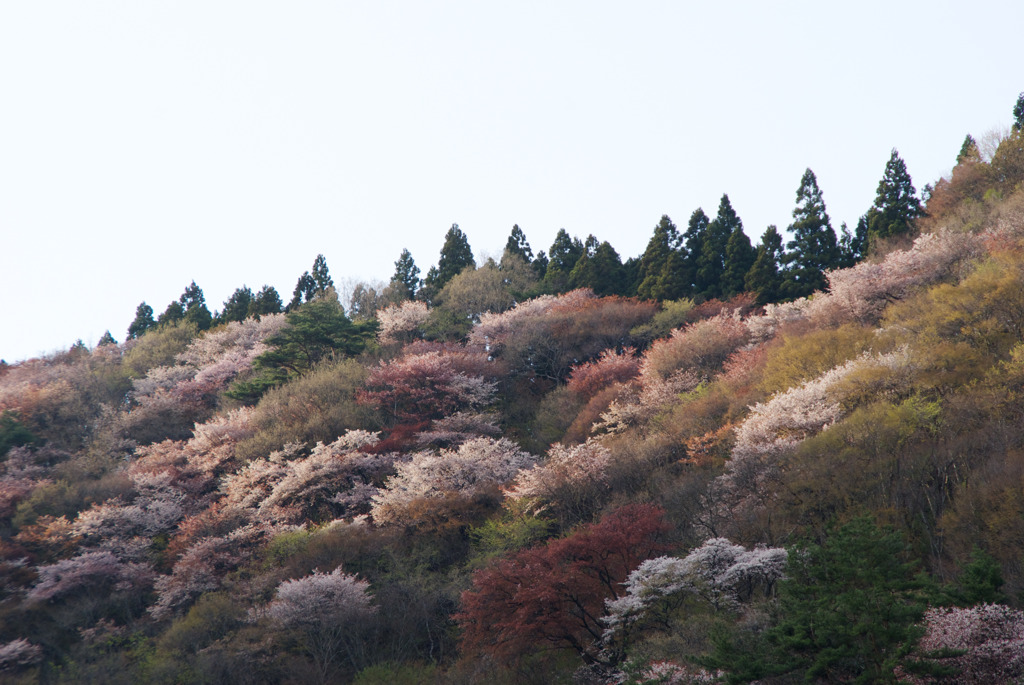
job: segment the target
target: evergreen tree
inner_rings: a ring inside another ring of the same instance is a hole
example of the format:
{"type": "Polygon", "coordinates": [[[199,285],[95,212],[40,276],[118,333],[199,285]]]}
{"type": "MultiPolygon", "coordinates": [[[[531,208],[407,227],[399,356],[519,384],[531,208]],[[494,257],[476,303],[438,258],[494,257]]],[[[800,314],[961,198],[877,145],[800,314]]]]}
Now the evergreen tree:
{"type": "Polygon", "coordinates": [[[316,295],[316,282],[309,272],[305,271],[299,278],[293,292],[293,296],[286,310],[291,311],[297,308],[305,302],[311,301],[316,295]]]}
{"type": "Polygon", "coordinates": [[[227,301],[225,301],[224,306],[218,317],[218,322],[243,321],[250,315],[254,296],[251,290],[246,285],[240,288],[237,288],[227,301]]]}
{"type": "Polygon", "coordinates": [[[584,253],[577,262],[570,274],[571,288],[589,288],[596,294],[601,296],[621,294],[624,287],[623,278],[623,267],[620,256],[607,241],[598,243],[596,238],[591,235],[586,242],[584,253]]]}
{"type": "Polygon", "coordinates": [[[515,224],[507,241],[505,248],[505,252],[519,256],[525,263],[530,264],[534,258],[531,247],[527,241],[524,233],[517,224],[515,224]]]}
{"type": "Polygon", "coordinates": [[[250,304],[249,315],[258,318],[264,315],[280,313],[284,310],[283,303],[277,290],[270,285],[264,285],[260,291],[254,295],[250,304]]]}
{"type": "Polygon", "coordinates": [[[318,254],[314,262],[312,269],[312,277],[316,295],[323,295],[329,289],[334,287],[333,279],[330,277],[324,254],[318,254]]]}
{"type": "Polygon", "coordinates": [[[157,325],[172,324],[178,322],[184,319],[185,311],[181,302],[177,300],[173,300],[167,307],[161,315],[157,319],[157,325]]]}
{"type": "Polygon", "coordinates": [[[179,301],[183,308],[184,312],[184,319],[195,324],[199,331],[207,330],[211,327],[213,319],[212,315],[207,307],[203,292],[193,280],[180,297],[179,301]]]}
{"type": "Polygon", "coordinates": [[[539,281],[545,277],[549,264],[549,260],[544,250],[540,250],[530,265],[539,281]]]}
{"type": "Polygon", "coordinates": [[[745,276],[744,285],[746,290],[757,294],[757,304],[762,306],[769,303],[778,301],[781,297],[782,276],[779,267],[784,257],[783,239],[776,226],[770,225],[763,234],[753,264],[745,276]]]}
{"type": "Polygon", "coordinates": [[[671,254],[679,248],[681,238],[675,225],[667,215],[663,215],[654,229],[654,232],[640,260],[637,289],[637,296],[646,299],[659,299],[664,271],[671,254]]]}
{"type": "Polygon", "coordinates": [[[375,332],[375,322],[356,324],[349,320],[333,289],[288,313],[287,324],[282,330],[265,341],[269,349],[254,360],[253,369],[258,373],[252,380],[236,383],[227,396],[252,404],[269,389],[295,376],[305,374],[321,361],[338,356],[351,356],[360,353],[375,332]]]}
{"type": "Polygon", "coordinates": [[[584,253],[584,244],[577,238],[571,237],[563,227],[557,232],[556,237],[548,253],[548,263],[544,279],[544,287],[548,292],[557,293],[564,292],[570,288],[570,275],[577,262],[584,253]]]}
{"type": "Polygon", "coordinates": [[[117,345],[117,342],[112,335],[108,329],[99,340],[96,347],[107,345],[117,345]]]}
{"type": "Polygon", "coordinates": [[[1012,127],[1014,132],[1024,130],[1024,92],[1021,92],[1016,102],[1012,112],[1014,120],[1012,127]]]}
{"type": "Polygon", "coordinates": [[[862,218],[858,223],[855,233],[851,233],[845,221],[841,224],[838,244],[839,256],[836,268],[847,268],[853,266],[862,259],[863,247],[864,241],[862,236],[866,233],[866,218],[862,218]]]}
{"type": "Polygon", "coordinates": [[[697,274],[699,263],[703,250],[703,245],[707,235],[707,230],[711,220],[700,207],[692,212],[688,221],[687,228],[682,237],[681,251],[684,257],[684,272],[679,279],[687,284],[679,297],[691,297],[698,293],[696,289],[697,274]]]}
{"type": "Polygon", "coordinates": [[[756,258],[756,251],[752,246],[750,240],[740,226],[733,230],[726,244],[724,270],[722,280],[722,296],[729,298],[745,291],[745,279],[756,258]]]}
{"type": "Polygon", "coordinates": [[[957,165],[961,164],[968,161],[980,161],[980,155],[978,146],[976,141],[969,133],[964,140],[956,160],[957,165]]]}
{"type": "Polygon", "coordinates": [[[904,162],[900,157],[897,150],[893,149],[882,179],[879,184],[874,204],[866,213],[868,250],[873,249],[878,241],[898,235],[908,233],[912,230],[911,222],[923,214],[921,205],[904,162]]]}
{"type": "Polygon", "coordinates": [[[391,279],[391,283],[402,295],[404,299],[413,299],[415,296],[420,284],[419,276],[420,270],[416,265],[411,254],[408,249],[403,249],[399,258],[395,263],[395,272],[391,279]]]}
{"type": "Polygon", "coordinates": [[[156,322],[153,317],[153,309],[143,301],[136,309],[135,317],[128,328],[127,335],[127,339],[135,339],[141,336],[148,330],[156,326],[156,322]]]}
{"type": "Polygon", "coordinates": [[[797,192],[797,205],[793,212],[794,222],[788,227],[794,238],[787,244],[786,267],[783,286],[784,297],[797,298],[807,296],[828,286],[824,271],[839,266],[840,254],[836,235],[831,223],[814,173],[808,168],[804,174],[797,192]]]}
{"type": "Polygon", "coordinates": [[[696,288],[699,295],[706,299],[717,298],[723,296],[722,279],[725,269],[725,254],[728,241],[734,230],[738,229],[742,230],[742,223],[732,206],[727,195],[723,193],[716,218],[709,223],[701,247],[701,252],[697,261],[696,288]]]}
{"type": "Polygon", "coordinates": [[[457,224],[453,224],[446,234],[440,254],[438,264],[429,270],[423,284],[426,291],[425,295],[429,298],[434,298],[449,281],[468,267],[477,267],[468,240],[457,224]]]}
{"type": "Polygon", "coordinates": [[[727,640],[719,641],[708,664],[730,670],[730,682],[742,682],[775,676],[788,676],[807,682],[847,682],[872,683],[893,681],[893,670],[913,648],[923,631],[918,624],[927,606],[926,599],[930,588],[914,562],[908,562],[905,546],[899,534],[878,529],[870,520],[860,517],[831,533],[822,545],[809,545],[789,551],[786,579],[780,583],[780,615],[778,623],[763,633],[760,647],[739,652],[727,640]]]}

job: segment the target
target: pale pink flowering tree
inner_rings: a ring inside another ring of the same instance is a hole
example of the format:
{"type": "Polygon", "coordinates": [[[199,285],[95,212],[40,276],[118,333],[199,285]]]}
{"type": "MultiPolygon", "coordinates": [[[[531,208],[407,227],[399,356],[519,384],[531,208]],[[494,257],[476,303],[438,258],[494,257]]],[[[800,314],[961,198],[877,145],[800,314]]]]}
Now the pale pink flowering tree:
{"type": "Polygon", "coordinates": [[[606,601],[607,615],[602,619],[606,627],[603,639],[607,645],[628,642],[630,632],[653,613],[665,613],[687,596],[700,597],[717,610],[735,608],[752,597],[757,588],[767,595],[772,593],[777,581],[783,577],[788,554],[784,548],[755,547],[749,550],[724,538],[712,538],[682,558],[665,556],[645,561],[631,573],[625,584],[626,592],[620,598],[606,601]]]}
{"type": "Polygon", "coordinates": [[[644,384],[667,380],[680,371],[691,370],[701,374],[711,376],[718,372],[727,358],[748,341],[749,333],[738,312],[723,313],[672,331],[669,337],[655,341],[644,355],[640,369],[640,377],[644,384]]]}
{"type": "Polygon", "coordinates": [[[635,349],[629,346],[620,353],[613,349],[605,349],[596,359],[574,367],[567,381],[567,388],[582,399],[588,400],[607,387],[615,383],[625,383],[634,379],[640,372],[640,361],[635,355],[635,349]]]}
{"type": "Polygon", "coordinates": [[[27,593],[27,601],[38,602],[63,598],[73,594],[78,595],[85,594],[104,597],[111,591],[124,591],[141,588],[149,584],[154,576],[148,564],[136,563],[124,563],[109,551],[92,551],[83,553],[75,557],[39,567],[37,584],[27,593]]]}
{"type": "Polygon", "coordinates": [[[424,498],[439,498],[450,492],[470,497],[490,487],[503,485],[513,480],[520,470],[533,465],[536,460],[534,456],[522,450],[513,442],[504,438],[498,440],[484,437],[470,440],[453,449],[442,449],[439,454],[420,452],[414,454],[409,462],[395,464],[396,474],[389,479],[381,492],[373,498],[372,516],[377,523],[403,522],[407,506],[416,500],[424,498]]]}
{"type": "Polygon", "coordinates": [[[367,619],[376,612],[369,589],[369,583],[344,572],[340,566],[330,573],[324,573],[314,570],[312,574],[298,579],[284,581],[278,586],[275,598],[268,607],[267,614],[272,621],[285,628],[294,631],[305,650],[313,659],[323,682],[327,682],[335,669],[343,651],[353,669],[358,669],[362,662],[361,636],[367,619]]]}
{"type": "MultiPolygon", "coordinates": [[[[926,631],[916,649],[919,655],[935,659],[942,665],[956,669],[955,682],[974,685],[1019,682],[1024,676],[1024,612],[1003,605],[984,604],[965,608],[931,608],[926,612],[924,620],[926,631]],[[950,655],[935,658],[936,653],[950,655]]],[[[919,683],[933,682],[925,678],[901,674],[908,682],[919,683]]]]}
{"type": "Polygon", "coordinates": [[[12,671],[31,666],[41,661],[43,655],[41,647],[21,638],[0,645],[0,672],[12,671]]]}
{"type": "Polygon", "coordinates": [[[550,447],[544,462],[520,471],[506,492],[508,499],[536,502],[537,510],[553,509],[557,512],[570,512],[575,520],[584,519],[596,506],[598,495],[608,489],[606,472],[612,456],[609,449],[592,438],[584,444],[566,446],[556,443],[550,447]]]}
{"type": "Polygon", "coordinates": [[[377,312],[377,319],[380,326],[378,337],[380,344],[385,345],[410,342],[419,336],[419,330],[429,317],[429,308],[424,302],[410,300],[390,306],[377,312]]]}

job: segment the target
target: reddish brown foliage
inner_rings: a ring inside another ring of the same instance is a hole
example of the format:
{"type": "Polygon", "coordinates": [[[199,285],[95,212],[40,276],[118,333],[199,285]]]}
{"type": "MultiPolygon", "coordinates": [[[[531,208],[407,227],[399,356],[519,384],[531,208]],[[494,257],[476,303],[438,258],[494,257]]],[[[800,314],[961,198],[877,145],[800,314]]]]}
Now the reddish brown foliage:
{"type": "Polygon", "coordinates": [[[473,588],[462,594],[462,611],[455,616],[463,631],[463,648],[482,650],[501,657],[513,657],[541,647],[576,649],[588,662],[595,659],[595,643],[601,636],[605,626],[599,621],[605,610],[605,599],[618,597],[627,575],[643,561],[667,550],[661,539],[669,528],[659,507],[645,504],[626,505],[604,517],[600,522],[584,526],[572,535],[524,550],[477,572],[473,579],[473,588]]]}
{"type": "Polygon", "coordinates": [[[627,348],[620,354],[616,354],[615,350],[604,350],[597,359],[574,367],[567,382],[567,386],[569,390],[584,400],[589,400],[613,384],[630,381],[638,375],[640,366],[639,358],[634,357],[634,348],[627,348]]]}

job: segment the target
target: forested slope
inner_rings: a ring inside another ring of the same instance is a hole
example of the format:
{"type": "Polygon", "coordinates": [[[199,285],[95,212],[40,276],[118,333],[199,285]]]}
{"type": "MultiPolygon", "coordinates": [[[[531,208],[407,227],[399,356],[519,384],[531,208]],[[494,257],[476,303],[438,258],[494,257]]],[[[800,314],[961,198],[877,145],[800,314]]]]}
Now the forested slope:
{"type": "Polygon", "coordinates": [[[560,234],[550,253],[535,256],[517,226],[501,261],[477,267],[459,228],[449,231],[441,259],[423,280],[406,252],[385,292],[358,291],[342,307],[322,258],[304,274],[287,309],[273,290],[240,291],[213,316],[194,283],[157,321],[143,302],[125,344],[112,342],[0,367],[0,675],[9,682],[536,682],[886,681],[1012,682],[1024,676],[1024,314],[1024,132],[1016,130],[985,159],[969,138],[950,177],[929,188],[924,206],[911,202],[895,152],[876,204],[853,233],[833,231],[811,170],[802,177],[788,246],[774,226],[753,249],[726,196],[715,219],[696,211],[684,233],[663,217],[645,254],[624,264],[610,245],[560,234]]]}

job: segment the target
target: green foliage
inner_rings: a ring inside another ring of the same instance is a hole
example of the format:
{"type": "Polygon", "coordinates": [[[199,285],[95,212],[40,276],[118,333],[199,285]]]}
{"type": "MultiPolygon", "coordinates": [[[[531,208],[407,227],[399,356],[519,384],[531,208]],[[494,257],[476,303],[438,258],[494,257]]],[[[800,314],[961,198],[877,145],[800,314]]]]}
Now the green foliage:
{"type": "Polygon", "coordinates": [[[1007,599],[1001,589],[1005,583],[999,563],[988,553],[976,546],[972,551],[969,560],[963,567],[955,584],[945,590],[949,600],[959,606],[968,607],[985,603],[1005,603],[1007,599]]]}
{"type": "Polygon", "coordinates": [[[362,351],[375,332],[375,322],[353,323],[347,318],[333,290],[287,313],[287,324],[282,330],[265,341],[269,349],[257,358],[252,366],[257,375],[252,379],[235,383],[226,396],[248,403],[253,403],[267,391],[291,378],[305,374],[320,362],[330,358],[352,356],[362,351]]]}
{"type": "Polygon", "coordinates": [[[741,227],[735,227],[726,244],[724,268],[721,287],[723,297],[732,297],[745,291],[745,277],[754,265],[757,254],[749,239],[741,227]]]}
{"type": "Polygon", "coordinates": [[[822,196],[813,171],[807,168],[797,191],[797,206],[793,212],[794,221],[789,228],[794,237],[788,244],[785,259],[786,266],[782,291],[786,298],[795,298],[807,296],[826,287],[824,271],[839,266],[840,256],[836,235],[831,225],[822,196]]]}
{"type": "Polygon", "coordinates": [[[433,664],[404,663],[388,662],[365,668],[358,673],[353,681],[353,685],[427,685],[441,681],[437,667],[433,664]]]}
{"type": "Polygon", "coordinates": [[[506,244],[503,255],[506,253],[516,255],[529,265],[534,259],[533,253],[524,233],[516,223],[512,229],[506,244]]]}
{"type": "Polygon", "coordinates": [[[677,300],[670,300],[661,302],[661,309],[649,322],[636,327],[630,331],[630,335],[646,345],[654,340],[668,336],[674,328],[678,328],[688,323],[690,314],[696,305],[692,299],[684,298],[677,300]]]}
{"type": "Polygon", "coordinates": [[[977,142],[969,133],[965,138],[956,159],[957,166],[966,162],[975,162],[980,161],[980,155],[977,142]]]}
{"type": "Polygon", "coordinates": [[[671,255],[679,249],[681,238],[675,225],[667,215],[663,215],[655,228],[644,252],[640,259],[637,280],[636,293],[638,297],[646,299],[663,299],[670,296],[662,292],[662,277],[671,255]]]}
{"type": "Polygon", "coordinates": [[[873,250],[879,241],[911,232],[913,221],[923,214],[922,208],[905,163],[899,155],[897,150],[893,149],[889,160],[886,165],[883,177],[879,183],[874,203],[866,215],[868,248],[873,250]]]}
{"type": "Polygon", "coordinates": [[[183,319],[195,325],[198,331],[203,331],[209,329],[213,321],[213,317],[206,305],[204,294],[193,280],[180,297],[179,302],[183,310],[183,319]]]}
{"type": "Polygon", "coordinates": [[[173,365],[176,361],[176,356],[184,351],[199,332],[195,325],[187,322],[180,322],[170,325],[165,325],[150,331],[140,338],[126,351],[122,359],[122,365],[131,377],[143,377],[149,369],[160,366],[173,365]]]}
{"type": "Polygon", "coordinates": [[[738,648],[754,646],[719,639],[711,664],[729,672],[730,682],[747,682],[751,679],[787,675],[809,681],[870,683],[895,682],[893,670],[912,649],[924,631],[917,625],[925,612],[929,583],[918,571],[918,563],[910,561],[900,534],[878,528],[869,518],[858,518],[831,532],[822,544],[804,544],[790,550],[786,579],[781,582],[777,623],[763,633],[753,652],[739,653],[738,648]]]}
{"type": "Polygon", "coordinates": [[[143,302],[137,307],[135,317],[127,330],[127,339],[133,339],[138,338],[150,329],[156,326],[156,322],[153,318],[153,309],[147,303],[143,302]]]}
{"type": "Polygon", "coordinates": [[[420,270],[415,263],[409,250],[403,248],[399,258],[395,263],[395,271],[391,279],[391,283],[402,295],[404,299],[410,299],[414,298],[419,288],[420,282],[419,276],[420,270]]]}
{"type": "Polygon", "coordinates": [[[11,410],[5,410],[0,413],[0,457],[4,457],[11,448],[22,446],[39,444],[40,439],[31,432],[19,419],[19,412],[11,410]]]}
{"type": "Polygon", "coordinates": [[[371,429],[377,427],[379,420],[372,410],[355,402],[356,392],[363,386],[367,373],[366,368],[354,359],[341,359],[322,363],[306,374],[270,390],[262,396],[255,408],[254,422],[257,428],[255,435],[237,444],[236,453],[242,459],[265,456],[289,443],[315,444],[318,440],[329,444],[347,430],[356,428],[371,429]]]}
{"type": "Polygon", "coordinates": [[[626,289],[623,266],[619,255],[607,241],[603,241],[592,249],[585,250],[570,273],[569,280],[572,288],[589,288],[596,294],[600,296],[624,294],[626,289]]]}
{"type": "Polygon", "coordinates": [[[253,305],[254,295],[251,289],[246,286],[236,289],[225,303],[223,309],[219,314],[217,318],[219,323],[235,321],[239,322],[243,321],[250,315],[250,311],[253,305]]]}
{"type": "Polygon", "coordinates": [[[727,195],[723,194],[716,217],[708,225],[702,242],[697,264],[695,283],[695,291],[705,299],[717,298],[723,296],[723,286],[722,279],[725,269],[725,254],[729,239],[737,228],[742,231],[742,223],[732,206],[727,195]]]}
{"type": "Polygon", "coordinates": [[[571,272],[584,253],[584,244],[577,238],[571,237],[563,227],[558,231],[547,256],[548,260],[544,278],[544,291],[551,293],[559,293],[564,292],[570,288],[571,272]]]}
{"type": "Polygon", "coordinates": [[[770,225],[763,234],[761,242],[756,251],[753,263],[745,275],[744,284],[745,290],[756,293],[758,306],[781,300],[782,276],[779,269],[784,257],[783,238],[774,225],[770,225]]]}
{"type": "Polygon", "coordinates": [[[489,519],[482,524],[473,528],[469,532],[476,555],[475,565],[480,565],[500,556],[505,556],[540,542],[552,536],[555,532],[554,522],[548,519],[539,517],[528,511],[525,507],[507,503],[498,517],[489,519]]]}
{"type": "Polygon", "coordinates": [[[437,295],[449,281],[469,267],[476,268],[476,263],[466,236],[457,224],[453,224],[446,234],[440,254],[438,264],[430,269],[423,282],[423,288],[419,296],[431,303],[437,295]]]}
{"type": "Polygon", "coordinates": [[[1014,121],[1013,126],[1013,131],[1021,131],[1024,127],[1024,92],[1022,92],[1016,101],[1012,113],[1014,121]]]}

